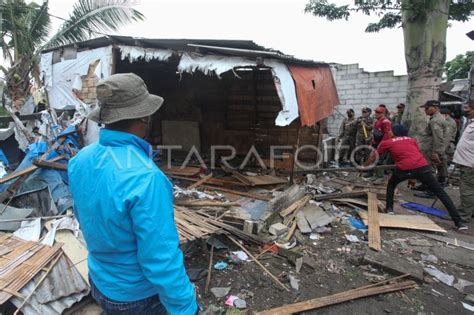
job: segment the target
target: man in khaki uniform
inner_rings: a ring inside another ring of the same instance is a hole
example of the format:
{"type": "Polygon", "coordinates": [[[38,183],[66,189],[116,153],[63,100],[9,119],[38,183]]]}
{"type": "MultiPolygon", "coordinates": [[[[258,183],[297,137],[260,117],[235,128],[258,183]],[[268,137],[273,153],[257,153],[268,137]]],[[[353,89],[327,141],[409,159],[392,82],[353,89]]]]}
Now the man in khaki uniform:
{"type": "MultiPolygon", "coordinates": [[[[369,145],[372,141],[372,132],[374,120],[371,116],[372,110],[368,107],[364,107],[361,112],[361,116],[357,118],[356,125],[356,148],[363,145],[369,145]]],[[[358,163],[368,158],[370,151],[366,149],[356,150],[355,159],[358,163]]]]}
{"type": "Polygon", "coordinates": [[[457,130],[457,125],[455,120],[450,116],[451,112],[448,108],[443,108],[439,111],[445,119],[446,125],[444,143],[445,148],[444,152],[440,157],[441,163],[437,165],[438,177],[438,182],[443,185],[447,185],[448,171],[448,163],[452,158],[453,153],[454,155],[454,144],[456,136],[457,130]]]}
{"type": "Polygon", "coordinates": [[[393,125],[400,124],[402,124],[402,120],[405,108],[405,104],[403,103],[399,103],[397,106],[397,112],[396,114],[392,116],[391,120],[393,125]]]}
{"type": "Polygon", "coordinates": [[[354,110],[348,108],[347,113],[347,117],[343,121],[340,127],[339,136],[340,141],[339,156],[339,164],[349,160],[353,150],[355,146],[357,129],[356,128],[356,121],[355,119],[354,110]]]}
{"type": "Polygon", "coordinates": [[[424,107],[425,113],[430,117],[429,121],[422,138],[420,142],[420,148],[423,153],[428,161],[430,161],[433,166],[439,165],[441,161],[441,157],[445,150],[446,123],[446,121],[442,115],[441,115],[439,107],[440,105],[439,101],[434,100],[430,100],[420,107],[424,107]]]}
{"type": "Polygon", "coordinates": [[[467,118],[467,125],[464,130],[458,143],[454,154],[453,161],[460,170],[461,174],[460,190],[461,200],[461,206],[458,210],[463,221],[463,222],[469,222],[474,212],[474,100],[471,100],[469,105],[464,105],[463,113],[467,118]]]}

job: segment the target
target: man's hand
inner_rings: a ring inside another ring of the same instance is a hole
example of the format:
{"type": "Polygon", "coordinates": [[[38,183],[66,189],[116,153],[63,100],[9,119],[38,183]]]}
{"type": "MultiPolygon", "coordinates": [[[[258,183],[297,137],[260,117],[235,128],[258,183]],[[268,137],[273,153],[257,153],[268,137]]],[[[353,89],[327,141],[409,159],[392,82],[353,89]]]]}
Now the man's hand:
{"type": "Polygon", "coordinates": [[[409,179],[408,182],[407,186],[408,188],[412,188],[416,186],[417,180],[415,179],[409,179]]]}
{"type": "Polygon", "coordinates": [[[436,153],[432,153],[431,156],[431,160],[434,162],[432,163],[439,164],[441,163],[441,161],[438,154],[436,153]]]}

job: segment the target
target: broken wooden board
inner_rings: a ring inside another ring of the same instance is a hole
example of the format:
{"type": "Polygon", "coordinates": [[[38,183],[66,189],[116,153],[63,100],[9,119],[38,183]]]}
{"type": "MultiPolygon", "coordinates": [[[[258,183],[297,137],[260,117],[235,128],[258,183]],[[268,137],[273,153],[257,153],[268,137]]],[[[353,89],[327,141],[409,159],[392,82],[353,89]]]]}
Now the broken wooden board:
{"type": "Polygon", "coordinates": [[[167,165],[160,165],[159,168],[167,175],[189,176],[195,176],[200,173],[200,168],[196,167],[191,167],[187,166],[183,168],[184,167],[176,166],[172,165],[168,167],[167,165]]]}
{"type": "Polygon", "coordinates": [[[368,231],[369,247],[377,251],[381,250],[381,246],[380,231],[379,221],[378,204],[376,194],[370,192],[367,193],[368,197],[368,231]]]}
{"type": "Polygon", "coordinates": [[[458,247],[461,247],[469,250],[474,251],[474,244],[468,243],[460,240],[456,238],[451,238],[438,235],[429,234],[423,233],[419,233],[424,236],[438,241],[444,243],[458,247]]]}
{"type": "Polygon", "coordinates": [[[320,207],[316,205],[312,204],[308,204],[302,209],[302,213],[303,213],[305,218],[308,222],[312,230],[314,230],[319,227],[325,226],[333,221],[336,218],[329,215],[320,207]]]}
{"type": "Polygon", "coordinates": [[[397,256],[393,254],[388,254],[384,251],[376,252],[369,250],[367,250],[363,260],[364,263],[369,264],[387,271],[397,275],[409,274],[411,278],[419,282],[424,282],[423,268],[419,265],[412,263],[407,260],[397,256]]]}
{"type": "MultiPolygon", "coordinates": [[[[424,216],[418,215],[391,215],[384,213],[379,213],[379,226],[386,228],[393,228],[408,229],[428,231],[436,232],[447,233],[447,231],[435,223],[429,218],[424,216]]],[[[362,219],[367,226],[368,223],[368,215],[367,211],[360,210],[358,214],[362,219]]]]}
{"type": "Polygon", "coordinates": [[[246,176],[246,179],[252,182],[253,186],[260,186],[271,185],[284,184],[288,182],[289,181],[285,178],[278,177],[269,175],[258,175],[256,176],[246,176]]]}
{"type": "Polygon", "coordinates": [[[379,284],[370,285],[330,295],[296,303],[290,304],[259,312],[253,314],[257,315],[279,315],[298,314],[306,311],[323,308],[324,307],[358,299],[360,298],[398,291],[416,287],[416,283],[409,280],[401,282],[397,282],[389,284],[383,284],[387,282],[385,281],[379,284]]]}

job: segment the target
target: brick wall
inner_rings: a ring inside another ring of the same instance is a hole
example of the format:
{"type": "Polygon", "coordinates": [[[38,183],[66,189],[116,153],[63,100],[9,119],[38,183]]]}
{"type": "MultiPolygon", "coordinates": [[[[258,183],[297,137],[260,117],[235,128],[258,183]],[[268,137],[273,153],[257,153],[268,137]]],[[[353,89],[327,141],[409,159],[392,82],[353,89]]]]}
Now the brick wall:
{"type": "Polygon", "coordinates": [[[331,66],[341,104],[337,106],[332,116],[329,117],[327,122],[328,130],[331,135],[337,135],[341,123],[347,109],[352,108],[355,112],[357,117],[361,115],[361,108],[368,106],[374,110],[378,104],[385,103],[391,112],[396,112],[396,105],[399,103],[405,103],[406,99],[408,78],[406,75],[400,76],[395,76],[393,71],[371,72],[367,72],[356,64],[343,65],[341,64],[332,64],[331,66]]]}

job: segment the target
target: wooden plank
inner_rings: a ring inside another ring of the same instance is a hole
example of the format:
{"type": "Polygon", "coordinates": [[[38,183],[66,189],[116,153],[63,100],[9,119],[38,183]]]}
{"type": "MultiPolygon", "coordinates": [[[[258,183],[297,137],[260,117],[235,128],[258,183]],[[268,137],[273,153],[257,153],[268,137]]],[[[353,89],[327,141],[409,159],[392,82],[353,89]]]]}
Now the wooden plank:
{"type": "Polygon", "coordinates": [[[359,190],[361,191],[356,191],[345,193],[334,193],[318,195],[314,196],[314,199],[318,201],[325,200],[335,199],[346,198],[362,197],[366,197],[367,191],[365,190],[359,190]]]}
{"type": "Polygon", "coordinates": [[[201,186],[209,189],[226,192],[232,194],[243,196],[255,199],[260,200],[268,201],[272,199],[272,197],[263,195],[244,192],[234,190],[221,187],[215,187],[204,185],[201,186]]]}
{"type": "Polygon", "coordinates": [[[377,251],[381,250],[380,228],[379,224],[378,201],[375,193],[370,192],[366,195],[368,195],[368,231],[369,247],[377,251]]]}
{"type": "Polygon", "coordinates": [[[298,200],[297,200],[285,209],[279,212],[282,217],[285,217],[300,210],[303,206],[305,206],[307,202],[311,199],[311,195],[307,195],[302,198],[298,200]]]}
{"type": "Polygon", "coordinates": [[[196,182],[187,187],[187,189],[193,189],[201,185],[206,182],[211,178],[212,178],[213,174],[211,173],[202,178],[196,182]]]}
{"type": "Polygon", "coordinates": [[[288,180],[284,178],[274,176],[266,175],[260,175],[256,176],[246,176],[247,179],[251,182],[252,182],[253,186],[261,186],[270,185],[283,184],[288,182],[288,180]]]}
{"type": "Polygon", "coordinates": [[[417,286],[414,281],[408,280],[409,281],[398,282],[390,284],[375,286],[371,287],[354,289],[347,291],[323,297],[313,299],[297,303],[286,305],[268,310],[255,313],[257,315],[283,315],[299,313],[341,303],[365,297],[394,292],[416,287],[417,286]]]}
{"type": "Polygon", "coordinates": [[[32,161],[33,165],[34,165],[41,168],[57,170],[63,171],[67,171],[69,165],[56,162],[54,162],[43,160],[35,159],[32,161]]]}
{"type": "Polygon", "coordinates": [[[196,207],[208,207],[206,206],[214,207],[212,206],[219,207],[223,207],[242,206],[238,203],[234,202],[233,203],[229,202],[227,202],[209,201],[205,200],[176,200],[174,204],[179,206],[196,207]]]}
{"type": "MultiPolygon", "coordinates": [[[[38,169],[38,167],[34,165],[14,173],[8,175],[2,178],[0,178],[0,184],[2,184],[9,181],[10,180],[18,177],[24,175],[29,174],[33,172],[38,169]]],[[[64,156],[57,156],[47,161],[51,162],[55,162],[65,158],[64,156]]]]}
{"type": "Polygon", "coordinates": [[[196,167],[192,167],[188,166],[183,168],[179,166],[176,166],[172,165],[169,167],[166,165],[160,165],[159,167],[165,174],[169,175],[190,176],[195,176],[200,173],[200,168],[196,167]]]}
{"type": "MultiPolygon", "coordinates": [[[[435,223],[429,218],[425,216],[417,215],[391,215],[383,213],[379,213],[379,227],[391,228],[410,229],[436,232],[447,233],[447,231],[435,223]]],[[[361,210],[357,213],[363,220],[367,226],[368,220],[368,215],[366,211],[361,210]]]]}

